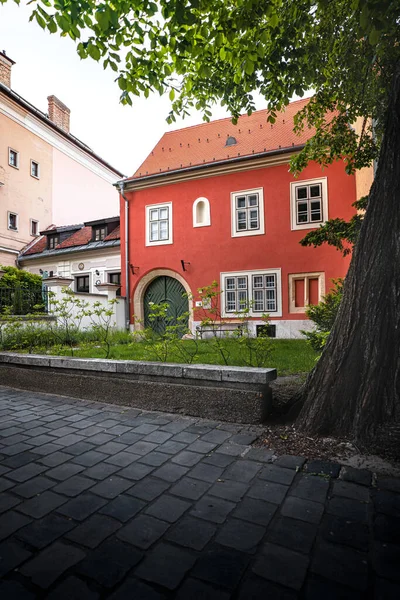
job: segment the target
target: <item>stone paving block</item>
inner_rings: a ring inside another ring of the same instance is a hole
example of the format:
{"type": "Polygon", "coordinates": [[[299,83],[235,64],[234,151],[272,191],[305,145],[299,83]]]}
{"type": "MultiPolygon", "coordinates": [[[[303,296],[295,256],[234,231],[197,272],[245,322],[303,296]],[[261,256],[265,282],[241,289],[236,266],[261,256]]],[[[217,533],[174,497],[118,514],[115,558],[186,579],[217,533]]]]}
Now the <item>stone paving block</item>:
{"type": "Polygon", "coordinates": [[[55,467],[66,462],[72,459],[70,455],[64,452],[60,451],[56,451],[44,457],[40,457],[40,463],[45,465],[48,467],[55,467]]]}
{"type": "Polygon", "coordinates": [[[31,546],[35,548],[41,549],[48,545],[69,531],[75,526],[74,523],[67,519],[56,514],[49,514],[43,518],[35,521],[27,525],[18,531],[17,537],[31,546]]]}
{"type": "Polygon", "coordinates": [[[50,443],[54,443],[58,444],[58,440],[53,435],[43,434],[42,435],[35,437],[31,438],[29,442],[30,446],[42,446],[45,444],[50,443]]]}
{"type": "Polygon", "coordinates": [[[31,519],[14,511],[10,510],[0,516],[0,541],[4,540],[17,531],[31,522],[31,519]]]}
{"type": "Polygon", "coordinates": [[[368,504],[344,497],[334,497],[329,500],[326,510],[327,513],[332,514],[347,520],[356,521],[364,523],[368,523],[368,504]]]}
{"type": "Polygon", "coordinates": [[[245,460],[239,460],[241,461],[236,461],[227,468],[224,473],[223,476],[224,479],[230,479],[241,482],[245,483],[249,483],[259,472],[263,464],[245,460]]]}
{"type": "MultiPolygon", "coordinates": [[[[143,441],[152,443],[161,444],[165,442],[172,437],[172,434],[167,432],[161,431],[152,431],[154,432],[150,433],[143,438],[143,441]]],[[[182,435],[186,435],[184,434],[179,434],[182,435]]],[[[131,442],[132,444],[135,442],[131,442]]]]}
{"type": "Polygon", "coordinates": [[[370,486],[372,482],[372,475],[371,471],[364,469],[358,469],[348,466],[343,466],[340,472],[340,477],[342,480],[362,485],[370,486]]]}
{"type": "Polygon", "coordinates": [[[172,590],[177,588],[187,573],[195,563],[196,558],[188,553],[188,552],[170,545],[162,543],[157,546],[152,552],[146,555],[143,562],[136,568],[135,575],[138,577],[166,588],[172,590]]]}
{"type": "Polygon", "coordinates": [[[107,462],[102,462],[95,465],[87,469],[82,472],[83,475],[97,480],[102,480],[107,478],[112,475],[122,467],[114,464],[108,463],[108,459],[107,462]]]}
{"type": "Polygon", "coordinates": [[[6,600],[10,599],[15,600],[35,600],[36,595],[30,591],[17,581],[12,580],[8,581],[4,580],[5,581],[0,582],[0,598],[4,598],[6,600]]]}
{"type": "Polygon", "coordinates": [[[129,524],[123,527],[118,531],[117,536],[120,540],[127,542],[141,549],[146,550],[160,538],[161,538],[168,528],[169,524],[153,517],[146,515],[139,515],[132,520],[129,524]]]}
{"type": "Polygon", "coordinates": [[[271,463],[275,456],[273,451],[265,448],[251,448],[245,455],[246,460],[253,460],[266,463],[271,463]]]}
{"type": "Polygon", "coordinates": [[[78,457],[88,453],[94,450],[98,450],[94,444],[89,443],[85,441],[86,442],[79,442],[66,447],[64,449],[65,452],[71,454],[75,457],[78,457]]]}
{"type": "Polygon", "coordinates": [[[187,447],[186,443],[177,442],[170,440],[168,440],[159,446],[158,449],[160,452],[173,455],[183,450],[187,447]]]}
{"type": "Polygon", "coordinates": [[[69,463],[64,463],[54,468],[47,471],[46,475],[51,478],[55,479],[58,481],[63,481],[68,479],[71,477],[80,473],[86,469],[82,465],[78,465],[71,462],[67,462],[69,463]]]}
{"type": "Polygon", "coordinates": [[[268,530],[267,537],[268,542],[289,548],[291,550],[305,554],[309,554],[313,545],[318,530],[316,525],[304,521],[282,516],[279,516],[268,530]]]}
{"type": "Polygon", "coordinates": [[[374,538],[382,542],[386,542],[397,543],[400,539],[400,518],[393,517],[383,514],[377,514],[375,519],[374,526],[374,538]]]}
{"type": "Polygon", "coordinates": [[[0,514],[3,513],[11,508],[15,507],[16,505],[20,504],[21,500],[21,499],[11,495],[11,494],[4,493],[4,492],[0,494],[0,514]]]}
{"type": "Polygon", "coordinates": [[[242,445],[231,443],[228,441],[218,447],[216,450],[217,453],[225,454],[231,456],[237,457],[242,456],[248,451],[248,447],[246,445],[242,445]]]}
{"type": "Polygon", "coordinates": [[[143,582],[133,578],[129,578],[110,596],[110,600],[127,600],[128,597],[136,600],[164,600],[166,597],[143,582]]]}
{"type": "Polygon", "coordinates": [[[259,478],[274,482],[279,483],[286,485],[290,485],[293,481],[296,475],[296,471],[281,467],[274,464],[269,464],[264,467],[259,475],[259,478]]]}
{"type": "Polygon", "coordinates": [[[336,543],[352,547],[361,551],[367,551],[368,549],[370,535],[368,526],[365,524],[334,516],[334,515],[325,514],[320,526],[319,533],[325,541],[336,543]]]}
{"type": "Polygon", "coordinates": [[[51,433],[51,435],[56,437],[57,438],[61,438],[70,434],[72,434],[77,433],[77,429],[73,427],[67,425],[56,429],[52,428],[50,429],[51,433]]]}
{"type": "Polygon", "coordinates": [[[36,457],[38,458],[44,456],[46,456],[60,450],[64,450],[66,448],[64,448],[59,445],[58,446],[58,441],[57,439],[57,443],[51,443],[45,444],[42,446],[35,447],[33,450],[36,455],[41,455],[36,457]]]}
{"type": "Polygon", "coordinates": [[[2,460],[2,465],[9,469],[16,469],[27,464],[28,464],[41,458],[37,453],[37,447],[34,453],[27,451],[10,457],[6,459],[2,460]]]}
{"type": "Polygon", "coordinates": [[[237,462],[235,458],[231,456],[223,454],[219,454],[214,452],[207,455],[205,455],[202,461],[203,464],[208,464],[219,467],[225,468],[235,462],[237,462]]]}
{"type": "Polygon", "coordinates": [[[83,492],[79,496],[68,501],[58,508],[58,512],[68,517],[77,521],[82,521],[95,512],[104,506],[107,502],[106,500],[92,494],[83,492]]]}
{"type": "Polygon", "coordinates": [[[109,457],[107,456],[109,455],[98,452],[94,450],[89,451],[84,453],[72,459],[72,463],[81,465],[87,467],[91,467],[105,459],[109,457]]]}
{"type": "Polygon", "coordinates": [[[56,587],[52,592],[46,596],[46,600],[70,600],[74,599],[79,600],[96,600],[100,597],[98,593],[90,589],[85,582],[78,578],[73,576],[70,576],[56,587]]]}
{"type": "Polygon", "coordinates": [[[207,454],[211,452],[216,448],[217,448],[218,444],[213,442],[209,442],[202,440],[196,440],[196,441],[192,443],[188,446],[187,450],[194,452],[196,452],[202,454],[207,454]]]}
{"type": "Polygon", "coordinates": [[[170,463],[166,463],[158,469],[153,472],[153,476],[154,476],[169,482],[172,483],[176,481],[188,473],[189,469],[186,467],[170,463]]]}
{"type": "Polygon", "coordinates": [[[127,522],[144,508],[146,507],[146,503],[143,501],[133,497],[124,495],[121,495],[116,498],[101,508],[99,512],[115,519],[123,523],[127,522]]]}
{"type": "MultiPolygon", "coordinates": [[[[135,481],[139,481],[148,475],[153,471],[154,471],[154,467],[136,462],[134,462],[120,471],[119,471],[118,475],[127,479],[135,481]]],[[[129,484],[132,485],[132,482],[129,484]]]]}
{"type": "Polygon", "coordinates": [[[2,577],[23,563],[33,555],[28,551],[20,545],[14,542],[6,542],[8,541],[0,543],[0,577],[2,577]]]}
{"type": "Polygon", "coordinates": [[[213,545],[210,549],[202,553],[190,575],[215,585],[233,591],[236,587],[241,579],[250,559],[250,555],[239,552],[234,549],[213,545]]]}
{"type": "Polygon", "coordinates": [[[277,504],[281,503],[285,497],[289,488],[289,487],[278,483],[263,481],[256,480],[250,488],[248,494],[249,497],[267,501],[277,504]]]}
{"type": "Polygon", "coordinates": [[[242,583],[240,587],[238,597],[237,595],[238,600],[297,600],[298,596],[294,590],[285,589],[271,582],[256,576],[248,576],[242,583]]]}
{"type": "Polygon", "coordinates": [[[4,438],[10,437],[16,434],[18,434],[24,432],[24,430],[16,426],[11,426],[11,427],[4,429],[1,432],[1,437],[4,438]]]}
{"type": "MultiPolygon", "coordinates": [[[[196,441],[199,437],[199,435],[197,434],[189,433],[185,431],[182,432],[178,434],[177,434],[170,438],[172,442],[179,442],[187,444],[191,444],[196,441]]],[[[169,435],[163,432],[158,432],[167,435],[169,435]]],[[[154,440],[150,440],[148,441],[152,441],[154,440]]]]}
{"type": "Polygon", "coordinates": [[[161,520],[171,523],[175,522],[191,507],[190,503],[178,498],[171,497],[167,495],[165,495],[153,502],[152,504],[145,512],[150,515],[161,520]]]}
{"type": "MultiPolygon", "coordinates": [[[[139,463],[148,464],[146,465],[157,467],[155,466],[160,466],[172,458],[170,455],[155,451],[154,451],[142,457],[138,457],[134,460],[138,460],[139,463]]],[[[130,454],[134,457],[135,455],[130,454]]]]}
{"type": "Polygon", "coordinates": [[[235,502],[239,502],[243,497],[247,491],[249,486],[247,484],[231,480],[224,480],[219,480],[213,485],[209,491],[209,494],[235,502]]]}
{"type": "Polygon", "coordinates": [[[123,451],[113,455],[106,455],[106,463],[108,463],[119,467],[120,468],[128,466],[140,458],[140,455],[135,455],[125,451],[123,451]]]}
{"type": "MultiPolygon", "coordinates": [[[[146,435],[154,432],[158,429],[158,425],[147,424],[143,424],[133,429],[133,433],[146,435]]],[[[161,443],[161,442],[157,440],[157,443],[161,443]]]]}
{"type": "MultiPolygon", "coordinates": [[[[122,443],[127,445],[128,446],[132,445],[141,440],[145,438],[144,437],[143,434],[138,434],[131,431],[117,437],[118,443],[122,443]]],[[[165,434],[170,436],[172,434],[165,434]]]]}
{"type": "Polygon", "coordinates": [[[374,600],[398,600],[399,596],[399,584],[395,582],[391,582],[387,580],[379,578],[376,578],[374,592],[374,600]]]}
{"type": "MultiPolygon", "coordinates": [[[[120,425],[115,425],[114,427],[107,429],[107,433],[108,433],[112,435],[117,435],[119,436],[130,431],[131,427],[119,424],[120,425]]],[[[142,433],[137,431],[136,433],[142,433]]]]}
{"type": "Polygon", "coordinates": [[[198,580],[188,578],[181,586],[175,596],[176,600],[187,600],[189,597],[193,600],[229,600],[230,596],[229,593],[222,592],[221,590],[217,590],[211,586],[198,580]]]}
{"type": "Polygon", "coordinates": [[[42,476],[37,476],[21,484],[14,487],[13,492],[25,498],[31,498],[51,488],[56,485],[56,482],[46,477],[42,476]]]}
{"type": "Polygon", "coordinates": [[[236,504],[222,499],[210,496],[203,496],[194,506],[190,513],[192,516],[209,521],[217,523],[223,523],[231,511],[235,508],[236,504]]]}
{"type": "Polygon", "coordinates": [[[162,426],[160,429],[169,433],[176,434],[180,433],[181,432],[190,426],[190,422],[189,419],[186,423],[186,421],[173,421],[167,424],[162,426]]]}
{"type": "MultiPolygon", "coordinates": [[[[95,485],[94,481],[88,478],[84,477],[80,475],[75,475],[57,485],[54,489],[55,492],[68,496],[73,497],[77,495],[95,485]]],[[[66,465],[62,465],[60,468],[66,465]]]]}
{"type": "Polygon", "coordinates": [[[243,552],[249,552],[254,553],[258,544],[262,539],[266,531],[266,528],[261,526],[240,520],[231,518],[226,521],[218,532],[215,541],[221,545],[231,547],[243,552]]]}
{"type": "Polygon", "coordinates": [[[156,449],[158,446],[157,444],[149,442],[146,442],[141,440],[131,445],[126,448],[126,451],[137,455],[143,456],[156,449]]]}
{"type": "Polygon", "coordinates": [[[255,433],[239,433],[241,434],[236,434],[231,437],[229,441],[236,444],[242,445],[246,445],[246,446],[250,445],[260,437],[260,435],[255,433]]]}
{"type": "Polygon", "coordinates": [[[337,463],[329,461],[315,460],[309,460],[305,466],[305,470],[309,473],[319,474],[323,474],[333,478],[338,478],[341,466],[337,463]]]}
{"type": "MultiPolygon", "coordinates": [[[[307,578],[304,594],[305,600],[321,600],[322,597],[325,600],[365,600],[365,595],[363,592],[357,591],[346,586],[338,585],[331,581],[324,579],[318,579],[312,576],[307,578]]],[[[377,600],[375,596],[373,600],[377,600]]]]}
{"type": "Polygon", "coordinates": [[[183,451],[175,455],[171,460],[172,463],[175,463],[183,466],[192,467],[198,463],[202,459],[202,455],[196,452],[191,452],[187,450],[183,450],[183,451]]]}
{"type": "Polygon", "coordinates": [[[189,477],[183,477],[179,482],[170,489],[170,493],[179,496],[192,500],[198,500],[211,486],[211,484],[200,480],[193,479],[189,477]]]}
{"type": "Polygon", "coordinates": [[[194,550],[200,551],[204,548],[214,535],[216,531],[216,527],[214,524],[203,521],[200,522],[196,519],[189,516],[185,516],[173,527],[169,529],[165,535],[165,539],[184,547],[191,548],[194,550]]]}
{"type": "Polygon", "coordinates": [[[49,588],[56,580],[59,577],[72,566],[85,558],[85,552],[73,546],[60,542],[56,542],[41,552],[28,562],[20,569],[23,575],[30,577],[33,583],[45,589],[49,588]]]}
{"type": "Polygon", "coordinates": [[[24,502],[18,506],[18,510],[34,518],[39,519],[43,517],[52,511],[58,508],[67,502],[68,499],[51,491],[47,491],[39,495],[24,502]]]}
{"type": "Polygon", "coordinates": [[[171,486],[167,482],[156,479],[150,477],[146,477],[138,483],[137,483],[127,491],[128,494],[139,498],[144,500],[148,502],[153,500],[159,496],[167,490],[171,486]]]}
{"type": "MultiPolygon", "coordinates": [[[[94,445],[101,446],[113,440],[115,436],[105,433],[100,433],[90,436],[90,443],[94,445]]],[[[84,431],[82,431],[80,435],[84,435],[84,431]]]]}
{"type": "Polygon", "coordinates": [[[6,467],[5,467],[0,464],[0,477],[4,475],[5,474],[10,471],[10,468],[6,467]]]}
{"type": "Polygon", "coordinates": [[[284,516],[316,524],[320,523],[324,509],[323,505],[320,503],[292,496],[288,496],[285,500],[281,508],[281,514],[284,516]]]}
{"type": "Polygon", "coordinates": [[[335,544],[331,544],[326,542],[321,542],[316,546],[310,568],[312,572],[337,583],[342,584],[356,590],[364,591],[368,589],[368,568],[366,555],[349,548],[335,544]]]}
{"type": "Polygon", "coordinates": [[[113,534],[121,527],[121,523],[115,519],[109,517],[105,515],[95,514],[76,527],[65,536],[68,539],[80,545],[93,549],[97,547],[102,542],[113,534]]]}
{"type": "Polygon", "coordinates": [[[377,490],[374,501],[376,510],[389,516],[400,518],[400,495],[393,493],[389,491],[377,490]]]}
{"type": "Polygon", "coordinates": [[[374,569],[378,576],[392,580],[400,581],[400,571],[399,567],[400,563],[400,540],[397,540],[397,544],[375,542],[373,546],[372,560],[374,569]]]}
{"type": "Polygon", "coordinates": [[[332,496],[341,496],[352,499],[357,500],[361,502],[370,502],[370,494],[368,488],[354,483],[342,481],[338,480],[333,483],[332,496]]]}
{"type": "Polygon", "coordinates": [[[24,434],[18,434],[5,438],[1,438],[1,442],[2,446],[3,447],[11,445],[14,445],[21,442],[27,442],[29,443],[30,438],[28,435],[24,434]]]}
{"type": "Polygon", "coordinates": [[[14,487],[15,485],[16,487],[16,482],[5,478],[6,477],[2,477],[1,479],[0,477],[0,493],[1,493],[14,487]]]}
{"type": "Polygon", "coordinates": [[[309,562],[308,557],[304,555],[271,543],[266,543],[262,549],[262,553],[258,554],[255,562],[252,568],[253,572],[266,579],[290,588],[296,590],[300,590],[304,582],[309,562]]]}
{"type": "Polygon", "coordinates": [[[383,490],[387,490],[400,494],[400,480],[399,478],[389,477],[378,477],[377,482],[376,484],[378,489],[383,490]]]}
{"type": "Polygon", "coordinates": [[[290,491],[290,494],[303,499],[324,503],[329,489],[329,481],[322,477],[310,475],[301,475],[297,481],[295,481],[290,491]]]}
{"type": "Polygon", "coordinates": [[[205,463],[200,463],[193,468],[190,472],[190,477],[204,481],[212,483],[221,477],[224,469],[205,463]]]}
{"type": "Polygon", "coordinates": [[[57,438],[57,445],[61,446],[63,447],[65,452],[66,452],[68,448],[72,446],[81,442],[84,443],[85,438],[81,435],[77,435],[77,434],[72,433],[67,435],[60,438],[57,438]]]}
{"type": "Polygon", "coordinates": [[[114,498],[125,491],[132,486],[132,482],[119,476],[114,475],[98,483],[93,487],[91,488],[91,492],[105,498],[110,499],[114,498]]]}
{"type": "Polygon", "coordinates": [[[277,509],[276,505],[265,501],[246,497],[238,505],[236,510],[234,511],[233,516],[239,519],[242,519],[259,525],[268,526],[274,515],[277,509]]]}
{"type": "Polygon", "coordinates": [[[218,429],[215,429],[201,436],[201,441],[214,443],[219,444],[223,443],[227,440],[232,437],[232,433],[231,433],[227,431],[223,431],[218,429]]]}
{"type": "Polygon", "coordinates": [[[11,445],[2,449],[2,453],[5,455],[9,456],[13,456],[22,452],[24,452],[30,450],[34,447],[32,444],[28,444],[24,442],[19,442],[19,443],[11,445]]]}

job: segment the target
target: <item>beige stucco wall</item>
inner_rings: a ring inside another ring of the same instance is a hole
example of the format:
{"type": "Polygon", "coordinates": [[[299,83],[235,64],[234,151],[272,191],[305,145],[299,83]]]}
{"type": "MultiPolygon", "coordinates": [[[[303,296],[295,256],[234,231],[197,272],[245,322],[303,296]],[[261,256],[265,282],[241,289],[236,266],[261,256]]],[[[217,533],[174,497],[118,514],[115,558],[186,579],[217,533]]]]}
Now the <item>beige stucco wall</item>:
{"type": "MultiPolygon", "coordinates": [[[[52,149],[50,145],[6,115],[0,109],[0,182],[4,184],[0,186],[0,247],[18,251],[26,244],[34,239],[30,234],[30,218],[39,221],[39,228],[44,229],[52,223],[52,149]],[[19,153],[19,168],[17,169],[8,164],[8,151],[9,147],[19,153]],[[18,214],[18,231],[8,230],[8,211],[18,214]],[[30,175],[31,169],[31,158],[40,164],[40,178],[36,179],[30,175]]],[[[5,252],[1,248],[0,253],[0,261],[4,264],[15,264],[15,254],[5,252]]],[[[21,119],[25,118],[24,111],[18,110],[21,119]]]]}

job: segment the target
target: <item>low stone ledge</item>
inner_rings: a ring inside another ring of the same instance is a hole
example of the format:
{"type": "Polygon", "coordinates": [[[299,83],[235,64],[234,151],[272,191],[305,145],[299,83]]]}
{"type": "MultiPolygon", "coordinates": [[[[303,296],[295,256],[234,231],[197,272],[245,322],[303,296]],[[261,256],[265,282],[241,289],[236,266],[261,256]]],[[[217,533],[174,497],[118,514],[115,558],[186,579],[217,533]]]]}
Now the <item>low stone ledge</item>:
{"type": "Polygon", "coordinates": [[[103,401],[145,409],[171,412],[220,420],[256,424],[266,419],[271,409],[271,393],[269,382],[276,378],[276,369],[264,369],[207,365],[189,365],[140,361],[123,361],[100,359],[90,359],[9,353],[0,353],[0,384],[25,389],[60,394],[78,398],[103,401]]]}

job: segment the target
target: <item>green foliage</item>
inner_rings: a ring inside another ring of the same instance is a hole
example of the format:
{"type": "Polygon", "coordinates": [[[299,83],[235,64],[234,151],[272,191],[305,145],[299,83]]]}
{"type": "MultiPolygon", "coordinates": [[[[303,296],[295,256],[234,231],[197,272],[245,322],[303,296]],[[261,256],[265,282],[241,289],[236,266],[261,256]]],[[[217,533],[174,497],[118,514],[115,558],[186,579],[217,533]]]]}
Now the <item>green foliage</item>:
{"type": "Polygon", "coordinates": [[[0,278],[0,288],[14,288],[19,286],[23,288],[34,287],[41,287],[42,283],[42,278],[38,275],[30,273],[27,271],[10,266],[0,266],[0,270],[4,271],[4,275],[0,278]]]}
{"type": "Polygon", "coordinates": [[[343,293],[343,279],[333,280],[334,287],[324,298],[319,304],[313,306],[309,306],[306,311],[307,316],[315,323],[316,327],[312,332],[302,332],[307,338],[313,349],[318,352],[321,352],[326,343],[338,312],[343,293]]]}
{"type": "Polygon", "coordinates": [[[123,103],[131,105],[133,96],[168,93],[173,105],[168,121],[174,121],[177,114],[185,116],[192,107],[202,111],[206,121],[210,118],[212,105],[218,101],[229,110],[235,121],[242,112],[250,113],[255,109],[254,92],[258,91],[267,100],[270,111],[268,119],[272,125],[278,112],[296,95],[302,97],[306,92],[315,91],[314,98],[298,117],[296,125],[298,132],[304,127],[315,127],[315,136],[292,162],[292,171],[299,172],[310,159],[325,165],[344,155],[349,173],[369,163],[376,156],[384,127],[390,84],[398,56],[400,37],[398,1],[389,0],[244,0],[236,2],[224,0],[207,0],[186,2],[165,0],[115,0],[111,3],[93,0],[33,0],[31,19],[48,31],[72,38],[82,59],[89,57],[115,72],[123,103]],[[349,126],[359,116],[365,119],[362,135],[358,136],[349,126]],[[325,119],[326,111],[332,111],[329,120],[325,119]],[[374,124],[374,138],[372,132],[369,116],[374,124]]]}
{"type": "Polygon", "coordinates": [[[0,280],[0,314],[17,315],[25,315],[29,313],[44,313],[46,308],[46,298],[45,294],[42,290],[42,281],[41,277],[11,266],[4,267],[0,266],[4,273],[0,280]]]}

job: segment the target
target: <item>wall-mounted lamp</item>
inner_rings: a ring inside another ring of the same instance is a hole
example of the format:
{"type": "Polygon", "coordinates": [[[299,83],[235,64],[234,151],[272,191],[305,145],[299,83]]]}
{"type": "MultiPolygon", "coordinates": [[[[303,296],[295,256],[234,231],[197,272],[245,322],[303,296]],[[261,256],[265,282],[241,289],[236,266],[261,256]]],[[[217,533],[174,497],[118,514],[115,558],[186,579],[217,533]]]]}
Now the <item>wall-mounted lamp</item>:
{"type": "Polygon", "coordinates": [[[39,269],[39,273],[42,275],[43,274],[43,270],[41,269],[39,269]]]}
{"type": "Polygon", "coordinates": [[[190,262],[186,261],[185,262],[182,258],[181,260],[181,263],[182,269],[184,272],[188,270],[187,269],[186,267],[190,265],[190,262]]]}
{"type": "Polygon", "coordinates": [[[130,268],[133,276],[134,275],[135,275],[139,269],[139,267],[137,266],[132,265],[134,264],[130,264],[130,268]]]}
{"type": "Polygon", "coordinates": [[[95,270],[95,273],[98,277],[100,274],[99,270],[95,270]]]}

